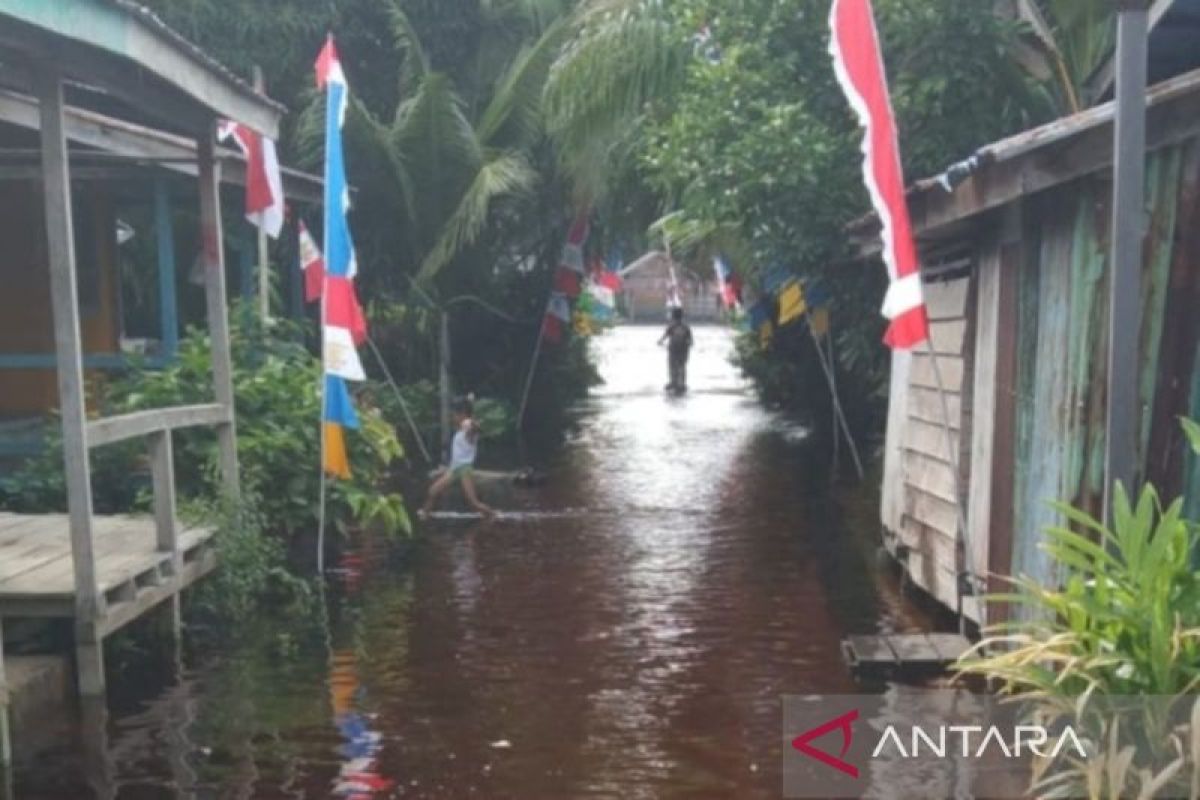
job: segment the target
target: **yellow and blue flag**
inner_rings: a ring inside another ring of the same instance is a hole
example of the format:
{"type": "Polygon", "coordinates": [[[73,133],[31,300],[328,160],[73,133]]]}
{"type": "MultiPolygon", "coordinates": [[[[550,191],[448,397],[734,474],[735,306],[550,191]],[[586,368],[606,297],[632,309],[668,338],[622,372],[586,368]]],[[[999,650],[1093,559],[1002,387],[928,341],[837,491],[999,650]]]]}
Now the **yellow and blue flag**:
{"type": "Polygon", "coordinates": [[[806,299],[809,307],[808,322],[812,334],[818,337],[828,335],[830,327],[829,295],[820,282],[806,287],[806,299]]]}
{"type": "Polygon", "coordinates": [[[779,292],[779,313],[778,322],[780,326],[785,326],[802,316],[807,310],[803,288],[799,280],[792,278],[783,285],[779,292]]]}

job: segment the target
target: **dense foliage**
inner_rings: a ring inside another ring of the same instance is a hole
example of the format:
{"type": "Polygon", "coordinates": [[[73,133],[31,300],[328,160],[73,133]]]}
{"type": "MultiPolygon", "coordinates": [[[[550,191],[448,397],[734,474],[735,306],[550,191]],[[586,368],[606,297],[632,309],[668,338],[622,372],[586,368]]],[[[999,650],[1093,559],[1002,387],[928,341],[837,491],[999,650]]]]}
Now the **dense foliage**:
{"type": "MultiPolygon", "coordinates": [[[[319,362],[303,345],[298,331],[279,321],[267,332],[247,308],[237,307],[231,321],[239,461],[243,492],[257,499],[255,510],[275,532],[294,533],[312,529],[316,522],[319,481],[319,362]]],[[[330,519],[342,525],[380,525],[391,531],[408,531],[409,524],[402,497],[387,490],[392,472],[404,453],[395,431],[372,406],[360,401],[361,430],[349,440],[355,472],[352,481],[330,483],[330,519]]],[[[192,331],[182,340],[178,360],[162,370],[135,370],[98,389],[98,404],[106,414],[122,414],[145,409],[212,402],[211,350],[206,333],[192,331]]],[[[149,470],[138,441],[94,450],[94,504],[98,512],[124,512],[133,507],[149,507],[149,470]]],[[[44,455],[4,482],[4,505],[16,509],[65,508],[65,490],[59,441],[48,441],[44,455]]],[[[187,429],[174,433],[177,490],[184,499],[212,498],[218,494],[217,446],[214,434],[208,429],[187,429]]]]}
{"type": "MultiPolygon", "coordinates": [[[[637,152],[641,173],[672,213],[658,227],[702,271],[713,251],[724,251],[753,283],[767,271],[781,267],[822,283],[831,296],[838,357],[853,398],[877,396],[883,389],[886,351],[879,344],[883,323],[876,310],[884,289],[884,273],[873,264],[852,261],[845,226],[869,210],[861,175],[858,130],[833,75],[828,48],[827,3],[804,0],[747,4],[728,0],[681,0],[670,5],[681,38],[707,27],[712,39],[700,45],[670,103],[643,118],[644,136],[637,152]]],[[[1028,125],[1043,106],[1011,54],[1020,32],[1015,23],[954,0],[884,0],[876,4],[909,176],[933,174],[1001,135],[1028,125]]],[[[815,414],[822,409],[824,381],[806,336],[785,331],[771,351],[761,355],[747,339],[741,350],[741,363],[766,395],[815,414]]]]}
{"type": "MultiPolygon", "coordinates": [[[[1184,516],[1182,498],[1164,506],[1153,486],[1144,486],[1132,504],[1120,483],[1115,488],[1110,525],[1064,503],[1057,506],[1065,524],[1048,529],[1041,547],[1054,565],[1058,581],[1050,586],[1021,575],[1012,580],[1013,592],[989,596],[989,614],[998,621],[985,630],[984,640],[958,664],[962,673],[986,677],[1006,692],[1027,697],[1044,718],[1070,721],[1085,731],[1100,753],[1095,758],[1037,760],[1034,765],[1035,793],[1041,796],[1119,797],[1200,796],[1200,706],[1194,695],[1200,683],[1200,581],[1193,566],[1200,543],[1200,525],[1184,516]]],[[[1200,454],[1200,425],[1186,419],[1181,421],[1194,453],[1200,454]]]]}

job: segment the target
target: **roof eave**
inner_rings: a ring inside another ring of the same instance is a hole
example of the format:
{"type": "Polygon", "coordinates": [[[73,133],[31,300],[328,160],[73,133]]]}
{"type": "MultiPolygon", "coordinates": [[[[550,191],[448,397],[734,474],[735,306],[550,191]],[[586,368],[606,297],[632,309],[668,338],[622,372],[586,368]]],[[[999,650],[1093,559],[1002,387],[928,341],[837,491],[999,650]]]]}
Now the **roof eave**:
{"type": "Polygon", "coordinates": [[[35,27],[52,35],[83,44],[96,51],[96,56],[112,62],[129,62],[155,75],[176,91],[218,116],[238,121],[272,138],[277,138],[284,107],[262,95],[163,23],[149,11],[127,0],[56,0],[52,4],[41,0],[0,0],[0,15],[35,27]]]}

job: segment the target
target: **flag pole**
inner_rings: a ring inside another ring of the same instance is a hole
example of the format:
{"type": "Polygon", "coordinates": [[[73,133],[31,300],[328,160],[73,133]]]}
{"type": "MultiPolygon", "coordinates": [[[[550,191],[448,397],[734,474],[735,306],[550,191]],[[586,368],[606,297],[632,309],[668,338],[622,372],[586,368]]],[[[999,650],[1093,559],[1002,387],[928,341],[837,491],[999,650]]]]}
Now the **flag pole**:
{"type": "MultiPolygon", "coordinates": [[[[326,471],[327,439],[325,422],[328,410],[328,380],[325,360],[326,356],[324,343],[325,339],[326,309],[329,290],[329,274],[327,269],[323,272],[320,305],[320,319],[318,341],[320,352],[320,389],[321,403],[319,424],[320,442],[318,531],[316,560],[318,574],[324,576],[324,547],[327,507],[327,485],[328,477],[326,471]]],[[[327,238],[329,229],[328,218],[329,212],[327,207],[325,213],[325,229],[327,238]]]]}
{"type": "MultiPolygon", "coordinates": [[[[840,468],[840,437],[836,435],[835,429],[833,456],[833,472],[836,473],[840,468]]],[[[834,362],[834,353],[831,330],[831,325],[824,338],[827,345],[827,355],[831,364],[834,362]]],[[[838,401],[838,394],[836,388],[836,370],[834,370],[834,395],[835,401],[838,401]]],[[[837,424],[837,411],[836,406],[833,412],[834,416],[834,424],[837,424]]]]}
{"type": "MultiPolygon", "coordinates": [[[[265,324],[270,323],[269,266],[269,248],[267,234],[263,223],[257,227],[257,249],[259,270],[258,275],[258,289],[261,321],[265,324]]],[[[262,67],[256,64],[252,68],[253,89],[258,93],[265,96],[265,81],[262,67]]]]}
{"type": "Polygon", "coordinates": [[[367,341],[387,381],[394,393],[422,454],[426,461],[431,467],[434,463],[432,457],[428,451],[422,436],[397,385],[378,348],[373,339],[368,335],[367,341]]]}
{"type": "Polygon", "coordinates": [[[943,419],[943,431],[948,460],[953,472],[954,504],[959,533],[956,537],[955,548],[956,576],[956,612],[960,634],[965,634],[965,618],[963,614],[964,578],[969,580],[970,572],[966,563],[966,555],[968,531],[959,489],[960,475],[958,452],[954,445],[950,426],[951,418],[947,396],[933,340],[931,333],[925,342],[937,387],[943,419]]]}
{"type": "MultiPolygon", "coordinates": [[[[840,403],[832,370],[831,365],[826,362],[821,344],[810,324],[809,331],[818,355],[818,359],[824,373],[831,392],[831,397],[836,417],[840,424],[841,430],[847,441],[859,480],[864,479],[864,470],[853,438],[840,403]]],[[[838,431],[834,430],[835,439],[838,431]]]]}
{"type": "Polygon", "coordinates": [[[319,500],[317,548],[316,558],[318,575],[324,575],[324,540],[326,520],[326,489],[327,477],[325,469],[326,449],[327,445],[326,438],[325,421],[327,399],[326,382],[324,371],[324,361],[322,357],[321,384],[321,413],[319,423],[320,427],[319,500]]]}
{"type": "Polygon", "coordinates": [[[548,301],[542,318],[539,322],[538,333],[522,395],[517,420],[517,431],[523,430],[524,419],[535,373],[541,352],[545,323],[545,314],[549,312],[550,306],[550,301],[548,301]]]}

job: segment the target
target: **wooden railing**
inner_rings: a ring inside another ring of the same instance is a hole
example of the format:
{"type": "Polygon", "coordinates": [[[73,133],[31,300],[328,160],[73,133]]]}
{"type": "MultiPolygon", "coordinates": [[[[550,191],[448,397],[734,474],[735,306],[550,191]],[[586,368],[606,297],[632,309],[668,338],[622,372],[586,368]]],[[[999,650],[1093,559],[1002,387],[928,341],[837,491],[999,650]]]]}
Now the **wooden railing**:
{"type": "Polygon", "coordinates": [[[87,423],[85,440],[89,450],[94,448],[141,437],[147,438],[151,475],[157,549],[173,554],[174,566],[178,573],[179,554],[173,455],[172,432],[179,429],[200,426],[227,426],[233,423],[233,410],[227,406],[217,403],[153,409],[93,420],[87,423]]]}

